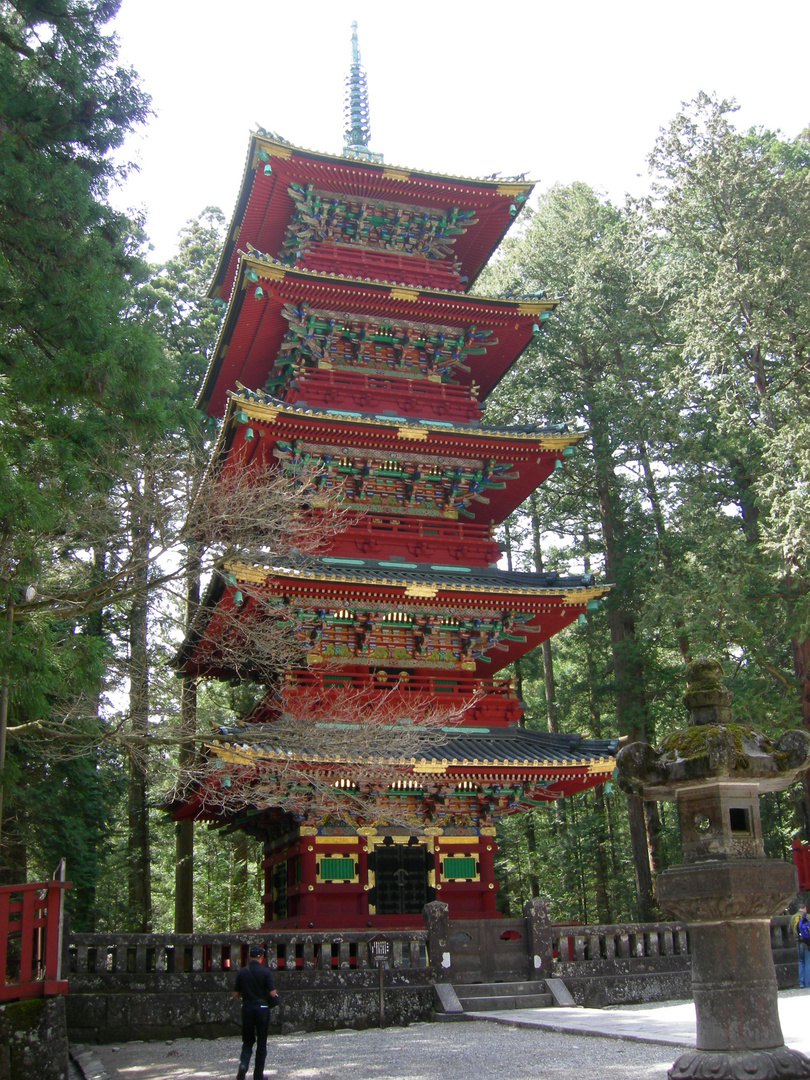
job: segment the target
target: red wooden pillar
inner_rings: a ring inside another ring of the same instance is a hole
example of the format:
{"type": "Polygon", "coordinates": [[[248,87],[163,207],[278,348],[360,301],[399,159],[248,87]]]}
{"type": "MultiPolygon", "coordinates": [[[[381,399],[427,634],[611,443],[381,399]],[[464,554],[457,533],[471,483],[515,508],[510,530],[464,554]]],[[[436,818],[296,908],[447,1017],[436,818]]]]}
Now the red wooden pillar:
{"type": "Polygon", "coordinates": [[[36,894],[33,889],[26,889],[22,894],[22,899],[20,905],[20,921],[19,925],[21,937],[20,954],[19,982],[24,984],[34,981],[32,969],[34,956],[34,917],[36,894]]]}
{"type": "Polygon", "coordinates": [[[298,914],[301,925],[305,925],[309,921],[314,920],[317,912],[317,898],[316,865],[317,857],[315,836],[302,836],[299,842],[299,861],[300,871],[298,909],[298,914]]]}
{"type": "Polygon", "coordinates": [[[493,836],[480,836],[479,841],[479,857],[480,877],[482,885],[487,885],[481,896],[482,914],[486,916],[493,916],[497,914],[495,901],[497,888],[494,866],[494,856],[497,851],[497,846],[493,836]]]}
{"type": "Polygon", "coordinates": [[[5,982],[7,955],[7,946],[9,930],[10,912],[10,894],[7,890],[0,892],[0,975],[5,982]]]}

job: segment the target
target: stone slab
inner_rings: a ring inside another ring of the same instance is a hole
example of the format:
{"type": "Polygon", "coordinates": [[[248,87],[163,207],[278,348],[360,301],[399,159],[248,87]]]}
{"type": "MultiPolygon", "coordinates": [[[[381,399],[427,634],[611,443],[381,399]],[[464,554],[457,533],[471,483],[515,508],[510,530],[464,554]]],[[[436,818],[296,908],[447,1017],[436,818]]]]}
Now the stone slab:
{"type": "Polygon", "coordinates": [[[562,979],[558,978],[546,978],[545,982],[553,998],[555,1006],[573,1008],[577,1007],[574,999],[562,979]]]}
{"type": "Polygon", "coordinates": [[[436,983],[434,986],[434,993],[438,1001],[440,1011],[448,1014],[463,1013],[464,1010],[453,986],[448,983],[436,983]]]}

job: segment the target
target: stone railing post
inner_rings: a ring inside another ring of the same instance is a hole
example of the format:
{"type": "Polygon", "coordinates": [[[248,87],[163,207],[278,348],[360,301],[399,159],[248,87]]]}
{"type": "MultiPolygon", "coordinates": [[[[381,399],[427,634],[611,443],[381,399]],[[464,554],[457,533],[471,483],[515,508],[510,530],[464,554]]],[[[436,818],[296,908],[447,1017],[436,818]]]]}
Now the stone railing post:
{"type": "Polygon", "coordinates": [[[547,901],[545,898],[534,898],[525,902],[523,910],[527,927],[530,974],[531,979],[542,979],[552,976],[553,951],[552,930],[547,901]]]}
{"type": "Polygon", "coordinates": [[[449,946],[449,910],[447,904],[439,901],[432,901],[424,906],[423,912],[427,933],[427,946],[429,967],[433,970],[436,980],[451,980],[451,962],[449,946]]]}

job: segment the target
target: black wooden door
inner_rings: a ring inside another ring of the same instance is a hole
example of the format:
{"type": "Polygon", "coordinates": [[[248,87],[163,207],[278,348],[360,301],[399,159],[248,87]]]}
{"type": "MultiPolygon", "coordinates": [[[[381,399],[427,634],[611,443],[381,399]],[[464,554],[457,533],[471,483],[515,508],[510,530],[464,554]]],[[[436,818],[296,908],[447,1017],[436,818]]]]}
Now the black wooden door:
{"type": "Polygon", "coordinates": [[[377,914],[420,914],[428,899],[427,882],[427,853],[425,845],[407,845],[396,844],[387,846],[375,846],[375,894],[377,914]]]}

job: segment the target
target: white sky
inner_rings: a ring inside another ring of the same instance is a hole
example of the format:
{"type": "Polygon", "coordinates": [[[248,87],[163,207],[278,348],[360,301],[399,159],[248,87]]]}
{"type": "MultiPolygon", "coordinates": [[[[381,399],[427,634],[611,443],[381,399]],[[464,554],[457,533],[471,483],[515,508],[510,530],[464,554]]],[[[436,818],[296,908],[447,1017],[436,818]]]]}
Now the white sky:
{"type": "Polygon", "coordinates": [[[525,172],[544,186],[581,179],[617,199],[646,187],[646,157],[661,127],[700,90],[738,99],[740,126],[761,125],[794,136],[810,123],[809,74],[805,59],[810,23],[809,0],[773,0],[768,5],[745,0],[615,0],[611,3],[583,0],[555,5],[532,0],[486,5],[474,0],[124,0],[116,23],[123,59],[139,72],[157,114],[143,133],[130,139],[126,152],[141,165],[116,200],[121,206],[145,208],[155,259],[173,254],[179,229],[207,205],[219,205],[230,218],[241,178],[249,132],[257,123],[300,146],[338,154],[342,147],[343,80],[350,63],[350,21],[358,20],[362,62],[368,72],[373,150],[382,151],[388,163],[469,176],[525,172]]]}

